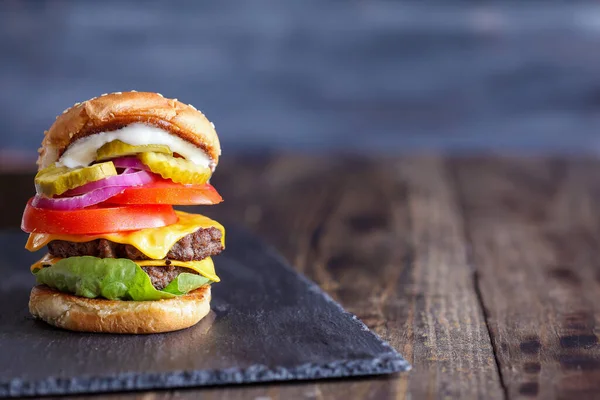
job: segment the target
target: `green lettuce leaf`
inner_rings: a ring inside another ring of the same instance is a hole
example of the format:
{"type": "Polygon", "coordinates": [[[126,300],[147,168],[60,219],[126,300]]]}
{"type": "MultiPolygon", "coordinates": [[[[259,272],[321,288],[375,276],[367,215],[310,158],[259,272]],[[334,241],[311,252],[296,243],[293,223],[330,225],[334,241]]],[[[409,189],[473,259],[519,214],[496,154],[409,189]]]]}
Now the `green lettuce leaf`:
{"type": "Polygon", "coordinates": [[[162,290],[157,290],[152,284],[150,278],[139,265],[128,259],[98,258],[89,256],[64,258],[52,266],[40,269],[34,272],[38,283],[45,284],[58,290],[89,298],[102,297],[113,300],[123,300],[148,301],[172,298],[189,292],[211,282],[208,278],[189,273],[182,273],[162,290]]]}
{"type": "Polygon", "coordinates": [[[211,280],[203,276],[197,274],[187,273],[181,273],[165,287],[162,291],[176,295],[182,295],[187,293],[198,288],[207,284],[211,283],[211,280]]]}

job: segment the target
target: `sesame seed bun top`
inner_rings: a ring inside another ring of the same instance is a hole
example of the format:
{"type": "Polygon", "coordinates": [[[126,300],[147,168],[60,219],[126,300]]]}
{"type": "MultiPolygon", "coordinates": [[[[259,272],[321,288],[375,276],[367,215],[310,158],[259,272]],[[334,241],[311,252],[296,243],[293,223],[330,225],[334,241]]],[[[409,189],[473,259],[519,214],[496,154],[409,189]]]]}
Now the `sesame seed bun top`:
{"type": "Polygon", "coordinates": [[[142,123],[160,128],[187,141],[205,151],[210,159],[213,169],[217,165],[221,150],[217,133],[213,124],[199,111],[192,106],[180,102],[176,99],[168,99],[157,93],[132,91],[107,94],[76,104],[59,115],[54,123],[45,134],[37,163],[39,167],[43,168],[58,160],[68,147],[78,139],[98,133],[116,130],[133,123],[142,123]]]}

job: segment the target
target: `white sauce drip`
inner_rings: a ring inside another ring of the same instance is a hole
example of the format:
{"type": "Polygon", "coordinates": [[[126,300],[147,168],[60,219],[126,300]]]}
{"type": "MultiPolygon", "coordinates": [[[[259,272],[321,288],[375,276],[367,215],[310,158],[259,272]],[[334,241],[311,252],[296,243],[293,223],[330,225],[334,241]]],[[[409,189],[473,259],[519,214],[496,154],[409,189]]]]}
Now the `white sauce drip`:
{"type": "Polygon", "coordinates": [[[106,143],[116,140],[132,145],[145,145],[150,144],[163,145],[167,145],[173,153],[177,153],[194,163],[201,166],[212,167],[211,162],[208,156],[203,150],[184,140],[160,128],[139,123],[134,123],[115,131],[98,133],[77,140],[71,144],[58,161],[58,165],[73,168],[86,166],[90,164],[95,160],[97,150],[106,143]]]}

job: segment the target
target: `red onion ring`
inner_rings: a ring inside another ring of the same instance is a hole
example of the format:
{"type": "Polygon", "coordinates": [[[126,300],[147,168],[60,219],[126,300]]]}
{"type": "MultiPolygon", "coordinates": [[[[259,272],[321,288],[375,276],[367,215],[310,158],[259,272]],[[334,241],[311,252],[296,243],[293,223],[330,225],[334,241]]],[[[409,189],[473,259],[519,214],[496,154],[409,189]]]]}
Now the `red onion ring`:
{"type": "Polygon", "coordinates": [[[102,179],[97,181],[91,182],[70,190],[64,193],[60,196],[61,198],[80,195],[99,189],[109,187],[127,187],[144,185],[155,180],[155,179],[152,173],[145,171],[140,171],[134,172],[125,170],[122,174],[117,175],[102,179]]]}
{"type": "Polygon", "coordinates": [[[151,182],[155,180],[153,174],[144,170],[136,171],[131,168],[127,168],[122,174],[113,176],[89,183],[68,191],[59,197],[51,198],[37,194],[32,201],[32,205],[36,207],[59,210],[71,210],[85,208],[103,202],[116,195],[121,193],[126,189],[130,187],[143,185],[151,182]]]}
{"type": "Polygon", "coordinates": [[[139,170],[148,170],[148,167],[144,164],[136,157],[122,157],[111,160],[116,168],[131,168],[139,170]]]}
{"type": "Polygon", "coordinates": [[[40,195],[35,195],[32,201],[34,207],[58,210],[71,210],[85,208],[102,202],[122,192],[130,186],[110,186],[96,189],[84,194],[72,197],[50,198],[40,195]]]}

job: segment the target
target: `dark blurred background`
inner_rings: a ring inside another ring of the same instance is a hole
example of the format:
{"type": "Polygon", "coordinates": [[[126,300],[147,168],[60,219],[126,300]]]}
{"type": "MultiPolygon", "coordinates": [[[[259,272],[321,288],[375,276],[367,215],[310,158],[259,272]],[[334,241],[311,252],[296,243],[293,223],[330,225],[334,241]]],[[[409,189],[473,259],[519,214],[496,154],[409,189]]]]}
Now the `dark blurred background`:
{"type": "Polygon", "coordinates": [[[54,121],[54,116],[74,103],[110,91],[155,91],[197,106],[213,120],[222,139],[224,152],[264,150],[406,152],[444,150],[463,152],[494,150],[512,152],[595,152],[600,146],[600,2],[485,2],[475,1],[411,2],[298,0],[223,1],[172,1],[0,1],[0,154],[5,164],[16,157],[34,158],[44,130],[54,121]]]}

